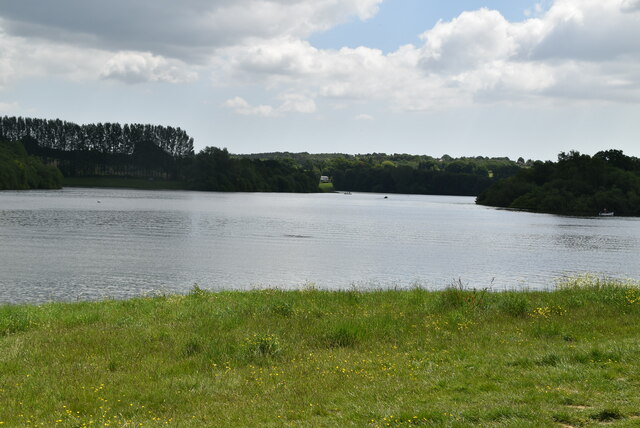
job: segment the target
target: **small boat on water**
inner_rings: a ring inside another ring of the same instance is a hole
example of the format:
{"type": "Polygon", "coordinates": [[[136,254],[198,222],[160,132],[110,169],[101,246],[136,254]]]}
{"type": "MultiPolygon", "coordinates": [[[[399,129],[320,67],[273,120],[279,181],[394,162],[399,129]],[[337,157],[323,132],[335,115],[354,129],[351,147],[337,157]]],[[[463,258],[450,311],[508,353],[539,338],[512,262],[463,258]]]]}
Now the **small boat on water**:
{"type": "Polygon", "coordinates": [[[614,212],[612,211],[608,211],[606,208],[602,210],[604,211],[599,212],[598,216],[614,216],[614,212]]]}

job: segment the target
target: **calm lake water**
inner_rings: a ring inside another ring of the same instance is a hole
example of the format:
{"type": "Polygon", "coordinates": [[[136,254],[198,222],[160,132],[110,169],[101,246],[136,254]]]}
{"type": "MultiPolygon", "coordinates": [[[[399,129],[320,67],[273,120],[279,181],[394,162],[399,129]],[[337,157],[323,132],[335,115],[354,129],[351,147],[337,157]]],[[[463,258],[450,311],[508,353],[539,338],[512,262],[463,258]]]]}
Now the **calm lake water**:
{"type": "Polygon", "coordinates": [[[262,194],[67,188],[59,191],[0,192],[0,303],[123,298],[158,292],[186,292],[196,284],[205,289],[248,289],[262,287],[299,288],[312,284],[322,288],[411,287],[444,288],[458,278],[468,287],[502,289],[551,288],[560,277],[586,273],[619,278],[640,278],[640,218],[576,218],[501,210],[474,205],[474,198],[406,195],[352,194],[262,194]]]}

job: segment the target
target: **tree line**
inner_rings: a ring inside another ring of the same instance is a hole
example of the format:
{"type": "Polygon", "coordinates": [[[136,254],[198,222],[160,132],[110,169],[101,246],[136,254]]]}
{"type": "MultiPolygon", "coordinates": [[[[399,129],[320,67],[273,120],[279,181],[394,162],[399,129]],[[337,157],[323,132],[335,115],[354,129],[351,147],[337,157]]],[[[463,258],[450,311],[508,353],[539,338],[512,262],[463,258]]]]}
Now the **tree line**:
{"type": "Polygon", "coordinates": [[[559,153],[557,162],[548,162],[537,161],[529,168],[522,169],[514,176],[498,182],[477,197],[477,204],[529,210],[531,211],[571,215],[595,215],[605,209],[618,215],[633,216],[640,216],[640,159],[624,155],[621,150],[605,150],[590,156],[575,151],[559,153]]]}
{"type": "Polygon", "coordinates": [[[222,191],[261,192],[288,192],[309,193],[318,191],[319,177],[312,171],[301,167],[293,162],[285,160],[267,160],[232,157],[226,148],[207,147],[188,161],[187,172],[187,187],[196,190],[222,191]]]}
{"type": "Polygon", "coordinates": [[[162,126],[146,124],[135,124],[103,123],[79,125],[68,121],[4,116],[0,118],[0,136],[7,140],[15,141],[30,137],[38,142],[40,148],[61,151],[91,151],[102,153],[131,155],[136,151],[136,146],[142,142],[151,143],[173,157],[181,157],[193,154],[193,139],[182,129],[169,126],[162,126]]]}
{"type": "Polygon", "coordinates": [[[416,194],[461,195],[477,195],[499,180],[513,175],[527,164],[521,157],[517,162],[506,158],[471,157],[455,158],[445,155],[439,158],[423,155],[377,153],[353,155],[334,153],[319,154],[276,152],[236,156],[240,158],[271,160],[287,160],[314,172],[317,177],[322,175],[330,177],[335,189],[341,191],[351,191],[416,194]]]}
{"type": "Polygon", "coordinates": [[[179,128],[145,124],[132,124],[104,123],[80,125],[66,121],[4,116],[0,118],[0,138],[10,141],[22,141],[28,153],[39,157],[49,164],[55,164],[66,177],[110,175],[137,177],[177,178],[180,174],[181,160],[193,155],[193,139],[183,130],[179,128]]]}
{"type": "MultiPolygon", "coordinates": [[[[225,191],[317,192],[319,177],[292,162],[284,160],[254,160],[231,157],[227,150],[209,146],[195,155],[193,148],[193,139],[184,131],[179,128],[152,125],[105,123],[81,125],[66,121],[0,116],[0,140],[12,142],[6,144],[11,148],[4,151],[7,167],[3,163],[2,188],[20,189],[38,187],[46,187],[44,181],[38,182],[32,172],[19,176],[19,166],[36,165],[36,156],[51,167],[46,170],[58,171],[57,176],[74,177],[116,176],[121,177],[175,180],[181,182],[186,189],[225,191]]],[[[49,187],[61,187],[58,182],[49,187]]]]}
{"type": "Polygon", "coordinates": [[[245,155],[232,155],[225,149],[209,146],[195,155],[192,138],[179,128],[154,125],[105,123],[81,125],[66,121],[0,116],[0,138],[11,141],[21,141],[28,154],[38,156],[47,164],[57,166],[65,177],[111,176],[173,180],[182,182],[187,189],[233,191],[317,192],[320,176],[330,176],[335,190],[349,191],[426,194],[477,195],[502,178],[512,176],[532,161],[485,157],[453,158],[445,154],[439,158],[423,155],[374,153],[354,155],[336,153],[330,154],[317,154],[280,152],[245,155]]]}

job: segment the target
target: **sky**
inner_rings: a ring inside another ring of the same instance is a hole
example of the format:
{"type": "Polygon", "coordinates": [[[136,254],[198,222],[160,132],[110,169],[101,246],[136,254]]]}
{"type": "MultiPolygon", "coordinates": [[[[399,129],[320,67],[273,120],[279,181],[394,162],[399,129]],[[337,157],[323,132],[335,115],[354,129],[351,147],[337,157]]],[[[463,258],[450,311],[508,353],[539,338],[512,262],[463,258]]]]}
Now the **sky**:
{"type": "Polygon", "coordinates": [[[627,155],[640,156],[640,0],[181,0],[109,0],[0,0],[0,115],[60,119],[82,124],[102,122],[145,123],[180,127],[193,136],[196,152],[207,146],[225,147],[234,154],[279,151],[322,153],[401,153],[460,156],[506,156],[513,158],[555,160],[559,152],[574,150],[589,154],[608,149],[622,149],[627,155]]]}

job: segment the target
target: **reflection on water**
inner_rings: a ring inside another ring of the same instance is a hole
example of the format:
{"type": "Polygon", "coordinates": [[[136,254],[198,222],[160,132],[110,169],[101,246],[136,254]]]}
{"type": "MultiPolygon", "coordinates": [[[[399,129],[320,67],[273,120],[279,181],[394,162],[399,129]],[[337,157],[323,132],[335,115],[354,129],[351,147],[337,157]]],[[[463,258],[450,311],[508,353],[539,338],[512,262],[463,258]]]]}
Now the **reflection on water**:
{"type": "MultiPolygon", "coordinates": [[[[554,226],[558,229],[554,235],[554,239],[557,246],[566,248],[572,251],[578,251],[615,252],[615,253],[627,251],[634,245],[634,241],[624,234],[624,228],[620,228],[620,223],[615,224],[615,230],[610,230],[613,223],[605,223],[607,219],[595,218],[589,219],[589,222],[585,222],[583,218],[567,217],[556,217],[560,222],[554,226]]],[[[622,221],[623,226],[627,224],[626,219],[617,219],[622,221]]]]}
{"type": "Polygon", "coordinates": [[[625,249],[625,248],[629,240],[617,237],[597,235],[577,234],[573,233],[571,234],[560,234],[556,235],[555,240],[559,246],[563,246],[573,251],[609,251],[618,252],[625,249]]]}
{"type": "Polygon", "coordinates": [[[66,189],[58,191],[0,192],[0,302],[16,302],[130,297],[150,292],[184,292],[196,284],[209,289],[266,287],[298,288],[310,283],[322,288],[422,286],[441,289],[459,278],[471,287],[516,288],[542,288],[552,286],[558,277],[589,272],[606,276],[639,278],[640,220],[627,218],[575,218],[507,211],[475,206],[473,198],[430,196],[360,194],[320,194],[312,195],[211,193],[101,189],[66,189]]]}

